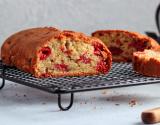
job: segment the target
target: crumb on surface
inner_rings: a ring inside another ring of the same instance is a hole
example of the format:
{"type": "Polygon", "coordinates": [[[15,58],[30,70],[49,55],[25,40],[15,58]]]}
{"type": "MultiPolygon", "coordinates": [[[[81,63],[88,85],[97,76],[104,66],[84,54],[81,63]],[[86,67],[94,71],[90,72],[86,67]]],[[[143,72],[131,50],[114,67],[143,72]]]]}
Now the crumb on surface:
{"type": "Polygon", "coordinates": [[[43,102],[41,103],[44,105],[47,103],[43,102]]]}
{"type": "Polygon", "coordinates": [[[105,91],[103,91],[102,94],[104,95],[108,92],[105,91]]]}
{"type": "Polygon", "coordinates": [[[95,95],[93,98],[92,96],[92,99],[96,99],[95,95]]]}
{"type": "Polygon", "coordinates": [[[121,105],[117,103],[114,105],[118,106],[121,105]]]}
{"type": "Polygon", "coordinates": [[[132,99],[129,101],[129,105],[132,107],[136,105],[137,104],[137,100],[136,99],[132,99]]]}
{"type": "Polygon", "coordinates": [[[110,98],[107,98],[106,101],[110,101],[110,98]]]}
{"type": "Polygon", "coordinates": [[[17,92],[15,96],[18,96],[17,92]]]}

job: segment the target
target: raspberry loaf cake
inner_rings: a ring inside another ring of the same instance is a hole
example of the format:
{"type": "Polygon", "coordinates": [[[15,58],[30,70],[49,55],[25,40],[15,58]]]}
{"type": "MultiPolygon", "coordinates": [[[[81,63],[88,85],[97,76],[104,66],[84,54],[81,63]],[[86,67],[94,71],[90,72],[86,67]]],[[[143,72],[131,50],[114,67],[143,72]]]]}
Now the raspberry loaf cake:
{"type": "Polygon", "coordinates": [[[132,61],[132,58],[133,52],[138,51],[143,51],[145,49],[154,49],[158,47],[159,47],[158,43],[154,40],[153,39],[148,37],[144,35],[142,35],[138,33],[121,30],[99,30],[101,31],[97,31],[93,33],[92,32],[92,36],[96,37],[102,40],[107,46],[110,51],[111,51],[112,55],[113,61],[120,62],[128,62],[132,61]]]}
{"type": "Polygon", "coordinates": [[[160,51],[154,50],[145,50],[142,52],[134,52],[133,55],[133,69],[137,72],[143,75],[149,76],[160,77],[160,51]]]}
{"type": "Polygon", "coordinates": [[[21,31],[13,35],[6,40],[2,46],[1,51],[2,62],[9,66],[14,66],[21,70],[25,71],[32,74],[37,77],[48,77],[71,76],[81,76],[99,74],[103,73],[104,74],[108,73],[111,67],[111,62],[112,60],[110,51],[107,48],[99,39],[87,36],[82,33],[75,32],[71,31],[61,31],[55,28],[50,27],[50,28],[47,27],[43,28],[34,28],[21,31]]]}

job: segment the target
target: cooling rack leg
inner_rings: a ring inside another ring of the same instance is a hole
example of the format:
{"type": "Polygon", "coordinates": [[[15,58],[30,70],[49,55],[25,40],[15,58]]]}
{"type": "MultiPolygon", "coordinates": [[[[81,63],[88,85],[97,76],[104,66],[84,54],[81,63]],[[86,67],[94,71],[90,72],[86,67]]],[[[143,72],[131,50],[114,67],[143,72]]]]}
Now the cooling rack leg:
{"type": "Polygon", "coordinates": [[[72,93],[71,92],[70,102],[69,106],[65,107],[62,106],[61,98],[61,94],[58,94],[58,105],[61,110],[64,111],[68,110],[72,107],[74,98],[74,94],[72,93]]]}
{"type": "Polygon", "coordinates": [[[5,71],[6,67],[4,66],[3,66],[2,75],[2,84],[0,86],[0,90],[4,87],[5,83],[5,77],[4,79],[5,71]]]}
{"type": "Polygon", "coordinates": [[[6,79],[2,78],[2,83],[0,87],[1,90],[4,86],[5,84],[5,80],[6,79]]]}

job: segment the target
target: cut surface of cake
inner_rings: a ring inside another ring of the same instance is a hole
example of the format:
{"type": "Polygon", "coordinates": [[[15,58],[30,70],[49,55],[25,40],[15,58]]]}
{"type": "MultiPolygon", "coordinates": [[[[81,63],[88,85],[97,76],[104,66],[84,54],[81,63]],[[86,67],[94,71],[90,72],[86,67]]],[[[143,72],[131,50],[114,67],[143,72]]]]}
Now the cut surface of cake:
{"type": "Polygon", "coordinates": [[[6,40],[2,46],[1,51],[2,62],[7,65],[16,67],[19,69],[30,73],[37,77],[49,77],[72,76],[82,76],[98,74],[107,74],[111,67],[112,58],[110,52],[107,48],[102,41],[96,38],[91,37],[87,36],[82,33],[71,31],[61,31],[58,29],[50,27],[45,27],[43,28],[35,28],[24,30],[14,34],[6,40]]]}
{"type": "Polygon", "coordinates": [[[98,31],[94,31],[96,32],[92,33],[92,36],[96,37],[103,41],[111,52],[112,54],[113,61],[120,62],[131,62],[132,60],[133,52],[139,51],[143,51],[145,49],[154,49],[160,46],[159,45],[154,39],[153,41],[153,39],[141,34],[133,32],[131,32],[123,30],[100,30],[98,31]]]}
{"type": "Polygon", "coordinates": [[[160,77],[160,51],[156,50],[145,50],[142,52],[134,52],[133,55],[133,69],[137,72],[143,75],[150,76],[160,77]]]}

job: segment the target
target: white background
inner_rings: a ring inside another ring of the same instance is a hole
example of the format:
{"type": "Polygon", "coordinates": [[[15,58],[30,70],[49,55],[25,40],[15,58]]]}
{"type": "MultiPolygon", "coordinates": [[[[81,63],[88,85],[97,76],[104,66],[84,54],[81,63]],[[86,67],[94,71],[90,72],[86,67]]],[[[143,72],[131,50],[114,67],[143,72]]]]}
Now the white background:
{"type": "Polygon", "coordinates": [[[156,8],[160,2],[160,0],[0,0],[0,44],[10,35],[15,32],[29,27],[46,26],[54,26],[63,29],[67,29],[74,30],[87,33],[88,34],[98,29],[125,29],[139,32],[144,33],[144,31],[149,30],[157,31],[155,24],[154,15],[156,8]]]}
{"type": "MultiPolygon", "coordinates": [[[[160,90],[159,92],[160,85],[151,85],[136,87],[132,87],[110,90],[106,90],[93,92],[77,93],[75,97],[75,101],[73,106],[68,112],[62,112],[58,110],[57,103],[57,96],[16,84],[8,82],[4,89],[0,91],[0,125],[39,125],[70,125],[74,124],[76,125],[80,124],[87,125],[126,125],[142,125],[140,115],[143,110],[159,106],[160,102],[160,90]],[[131,107],[128,102],[133,99],[137,99],[137,103],[135,106],[131,107]]],[[[160,2],[160,0],[24,0],[0,0],[0,46],[6,38],[13,33],[28,27],[47,26],[54,26],[63,29],[69,29],[84,32],[89,35],[92,32],[98,29],[125,29],[144,33],[144,31],[157,31],[155,24],[154,15],[156,8],[160,2]]],[[[67,94],[64,98],[64,103],[66,104],[68,100],[67,94]]]]}

